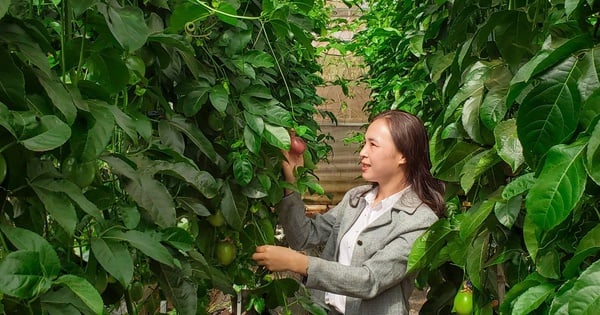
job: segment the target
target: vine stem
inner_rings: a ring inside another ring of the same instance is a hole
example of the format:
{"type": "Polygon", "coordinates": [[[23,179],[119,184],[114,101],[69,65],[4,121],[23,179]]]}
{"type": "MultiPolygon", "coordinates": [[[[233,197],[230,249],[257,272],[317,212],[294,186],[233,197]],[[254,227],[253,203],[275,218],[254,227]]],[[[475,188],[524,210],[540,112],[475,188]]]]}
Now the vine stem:
{"type": "Polygon", "coordinates": [[[191,1],[204,7],[210,11],[218,13],[229,17],[242,19],[251,20],[260,20],[261,17],[240,16],[238,15],[227,13],[214,8],[213,8],[207,4],[205,2],[196,0],[197,1],[191,1]]]}

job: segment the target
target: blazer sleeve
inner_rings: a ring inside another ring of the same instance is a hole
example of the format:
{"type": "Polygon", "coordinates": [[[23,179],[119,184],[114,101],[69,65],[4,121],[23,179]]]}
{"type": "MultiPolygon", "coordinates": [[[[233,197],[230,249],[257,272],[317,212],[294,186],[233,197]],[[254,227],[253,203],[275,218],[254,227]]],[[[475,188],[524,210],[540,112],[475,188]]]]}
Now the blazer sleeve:
{"type": "Polygon", "coordinates": [[[314,257],[309,257],[306,283],[306,287],[363,299],[373,298],[382,292],[398,284],[405,279],[408,257],[414,242],[427,228],[438,219],[429,208],[419,209],[412,215],[399,221],[410,220],[408,224],[402,224],[403,226],[397,230],[397,234],[392,236],[386,240],[382,238],[387,243],[372,255],[359,264],[351,266],[346,266],[336,262],[314,257]]]}
{"type": "Polygon", "coordinates": [[[283,228],[286,239],[290,247],[296,250],[302,250],[317,246],[326,243],[330,238],[335,236],[339,227],[340,218],[343,214],[341,204],[345,204],[348,198],[347,194],[340,203],[323,214],[317,214],[313,219],[306,216],[305,206],[298,193],[292,193],[291,195],[284,197],[280,203],[275,206],[278,214],[278,220],[283,228]]]}

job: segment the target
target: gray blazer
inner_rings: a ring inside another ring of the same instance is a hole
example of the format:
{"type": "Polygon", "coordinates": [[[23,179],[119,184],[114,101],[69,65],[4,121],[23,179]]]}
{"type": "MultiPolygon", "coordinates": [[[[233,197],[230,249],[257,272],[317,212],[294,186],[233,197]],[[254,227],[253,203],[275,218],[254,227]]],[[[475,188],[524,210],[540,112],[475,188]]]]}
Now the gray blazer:
{"type": "Polygon", "coordinates": [[[381,216],[368,226],[359,236],[353,253],[351,266],[345,266],[337,263],[340,240],[359,216],[366,204],[363,194],[373,186],[366,185],[353,188],[347,192],[338,205],[321,215],[309,219],[305,214],[305,207],[299,195],[294,193],[284,198],[277,206],[280,224],[284,227],[285,237],[292,249],[302,250],[325,244],[320,257],[309,257],[306,283],[306,287],[311,289],[312,300],[324,306],[324,291],[347,295],[345,315],[400,315],[409,314],[409,305],[408,300],[413,289],[413,277],[407,277],[406,272],[408,255],[416,238],[438,219],[434,212],[422,202],[412,189],[408,188],[389,213],[381,216]]]}

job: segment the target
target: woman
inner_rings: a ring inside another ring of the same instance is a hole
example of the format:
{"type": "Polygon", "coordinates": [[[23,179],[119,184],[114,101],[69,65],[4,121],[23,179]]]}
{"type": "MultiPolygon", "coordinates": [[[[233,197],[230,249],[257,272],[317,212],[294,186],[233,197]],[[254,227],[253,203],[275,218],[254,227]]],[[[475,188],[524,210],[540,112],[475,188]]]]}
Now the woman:
{"type": "MultiPolygon", "coordinates": [[[[312,296],[315,301],[327,306],[330,314],[363,315],[400,315],[409,313],[409,298],[413,288],[413,279],[406,274],[408,256],[415,239],[419,236],[444,213],[443,184],[431,176],[427,135],[421,120],[405,111],[394,110],[384,112],[374,117],[365,134],[365,143],[360,152],[362,178],[373,184],[356,187],[347,192],[339,204],[325,213],[312,218],[305,217],[305,207],[299,194],[288,192],[276,208],[288,242],[293,249],[300,250],[325,244],[320,258],[308,256],[286,247],[274,246],[258,246],[252,257],[257,263],[272,271],[293,271],[306,276],[306,287],[313,289],[312,296]]],[[[293,155],[284,151],[286,159],[282,166],[286,182],[295,183],[294,168],[303,164],[302,154],[293,155]]]]}

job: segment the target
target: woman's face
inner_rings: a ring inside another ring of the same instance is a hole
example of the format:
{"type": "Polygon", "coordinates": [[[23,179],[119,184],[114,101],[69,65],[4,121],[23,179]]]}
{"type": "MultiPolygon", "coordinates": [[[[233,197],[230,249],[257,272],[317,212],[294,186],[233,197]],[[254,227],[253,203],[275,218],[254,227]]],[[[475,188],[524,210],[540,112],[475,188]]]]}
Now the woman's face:
{"type": "Polygon", "coordinates": [[[364,180],[371,182],[376,182],[383,186],[393,178],[397,179],[399,174],[403,173],[402,167],[406,164],[406,160],[403,154],[399,152],[394,144],[388,125],[387,119],[382,118],[374,121],[369,126],[365,135],[365,143],[360,152],[362,176],[364,180]]]}

